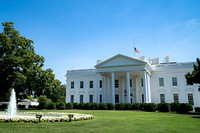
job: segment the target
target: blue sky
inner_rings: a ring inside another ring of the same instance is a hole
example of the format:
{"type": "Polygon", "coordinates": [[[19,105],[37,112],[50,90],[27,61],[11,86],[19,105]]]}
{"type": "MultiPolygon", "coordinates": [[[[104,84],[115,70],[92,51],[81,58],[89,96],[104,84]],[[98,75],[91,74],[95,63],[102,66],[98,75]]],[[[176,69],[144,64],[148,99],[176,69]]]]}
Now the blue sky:
{"type": "MultiPolygon", "coordinates": [[[[33,40],[36,53],[45,57],[45,68],[52,68],[57,79],[59,79],[64,85],[66,71],[70,69],[78,69],[93,68],[97,59],[107,59],[117,54],[123,54],[129,56],[134,56],[134,51],[133,39],[134,37],[136,47],[141,52],[135,56],[144,56],[152,58],[159,57],[161,62],[162,62],[165,56],[169,56],[171,60],[180,62],[195,61],[197,57],[200,57],[200,0],[7,0],[0,0],[0,22],[11,21],[15,23],[15,28],[20,31],[21,35],[33,40]]],[[[0,26],[0,32],[2,32],[2,26],[0,26]]]]}

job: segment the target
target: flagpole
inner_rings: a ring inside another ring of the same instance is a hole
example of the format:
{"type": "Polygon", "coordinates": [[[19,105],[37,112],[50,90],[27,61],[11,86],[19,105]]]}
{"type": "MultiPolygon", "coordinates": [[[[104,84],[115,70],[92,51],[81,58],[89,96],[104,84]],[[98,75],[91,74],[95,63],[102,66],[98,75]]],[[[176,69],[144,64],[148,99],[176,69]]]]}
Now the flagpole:
{"type": "Polygon", "coordinates": [[[133,36],[133,40],[134,50],[134,58],[135,56],[135,45],[134,38],[133,36]]]}

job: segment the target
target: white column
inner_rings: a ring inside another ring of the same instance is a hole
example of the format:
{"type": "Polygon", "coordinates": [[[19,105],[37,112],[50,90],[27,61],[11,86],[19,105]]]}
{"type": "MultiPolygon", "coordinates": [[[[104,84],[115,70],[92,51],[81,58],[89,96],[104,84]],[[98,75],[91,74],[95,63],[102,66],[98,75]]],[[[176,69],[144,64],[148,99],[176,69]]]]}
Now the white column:
{"type": "Polygon", "coordinates": [[[111,96],[112,94],[111,98],[113,99],[111,101],[114,105],[115,103],[115,75],[113,71],[111,74],[111,96]]]}
{"type": "Polygon", "coordinates": [[[147,89],[147,79],[145,78],[147,78],[146,74],[146,70],[143,70],[143,80],[144,94],[144,102],[147,103],[148,101],[148,95],[147,92],[148,94],[147,89]]]}
{"type": "Polygon", "coordinates": [[[126,102],[125,98],[124,94],[125,96],[124,92],[126,87],[125,86],[125,77],[123,76],[121,80],[122,80],[121,83],[122,81],[121,85],[122,93],[122,103],[125,103],[126,102]]]}
{"type": "Polygon", "coordinates": [[[150,76],[151,75],[147,74],[147,78],[148,90],[148,102],[151,103],[151,93],[150,80],[150,76]]]}
{"type": "Polygon", "coordinates": [[[135,82],[136,94],[136,103],[140,102],[140,96],[141,98],[139,91],[139,83],[137,75],[135,78],[135,82]]]}
{"type": "Polygon", "coordinates": [[[100,87],[99,89],[100,83],[99,84],[100,80],[99,82],[99,76],[101,75],[97,74],[96,80],[97,84],[97,88],[96,95],[97,103],[101,102],[100,101],[100,94],[99,96],[100,92],[100,87]]]}
{"type": "Polygon", "coordinates": [[[127,96],[127,101],[126,99],[127,103],[130,103],[130,72],[128,70],[126,73],[126,82],[127,96]]]}
{"type": "Polygon", "coordinates": [[[103,74],[102,81],[102,86],[103,84],[102,88],[103,86],[102,91],[102,102],[105,103],[106,101],[106,78],[103,74]]]}

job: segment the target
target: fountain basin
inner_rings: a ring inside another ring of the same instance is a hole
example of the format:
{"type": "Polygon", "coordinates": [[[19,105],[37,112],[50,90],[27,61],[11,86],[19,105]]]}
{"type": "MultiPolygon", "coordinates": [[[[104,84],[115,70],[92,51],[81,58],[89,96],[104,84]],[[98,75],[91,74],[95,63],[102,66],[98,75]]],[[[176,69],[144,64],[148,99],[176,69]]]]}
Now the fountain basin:
{"type": "Polygon", "coordinates": [[[64,122],[73,121],[84,120],[93,119],[93,116],[89,114],[70,113],[62,113],[50,112],[46,113],[40,112],[31,112],[21,113],[17,113],[17,115],[12,117],[8,117],[10,116],[6,115],[6,112],[0,112],[0,122],[32,122],[36,123],[38,122],[38,118],[36,118],[36,115],[42,115],[41,119],[39,120],[42,122],[64,122]],[[73,114],[73,117],[71,118],[69,118],[69,114],[73,114]]]}

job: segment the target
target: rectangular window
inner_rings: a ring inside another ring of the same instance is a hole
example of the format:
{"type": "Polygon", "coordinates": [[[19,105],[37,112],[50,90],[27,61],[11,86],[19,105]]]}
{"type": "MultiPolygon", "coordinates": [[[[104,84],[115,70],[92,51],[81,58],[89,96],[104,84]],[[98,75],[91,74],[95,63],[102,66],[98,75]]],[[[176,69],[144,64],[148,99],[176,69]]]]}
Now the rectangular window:
{"type": "Polygon", "coordinates": [[[164,78],[159,78],[159,86],[164,86],[164,78]]]}
{"type": "Polygon", "coordinates": [[[172,77],[172,86],[177,86],[178,85],[177,82],[177,77],[172,77]]]}
{"type": "Polygon", "coordinates": [[[141,87],[143,87],[143,79],[141,79],[141,87]]]}
{"type": "Polygon", "coordinates": [[[71,89],[74,89],[74,82],[72,80],[71,85],[71,89]]]}
{"type": "Polygon", "coordinates": [[[191,94],[188,94],[188,103],[192,105],[194,105],[193,94],[189,93],[191,94]]]}
{"type": "Polygon", "coordinates": [[[100,95],[100,103],[102,103],[102,95],[100,95]]]}
{"type": "Polygon", "coordinates": [[[102,88],[102,80],[100,80],[99,83],[99,88],[102,88]]]}
{"type": "Polygon", "coordinates": [[[93,88],[93,81],[89,81],[89,88],[93,88]]]}
{"type": "Polygon", "coordinates": [[[80,103],[83,103],[83,95],[80,95],[80,103]]]}
{"type": "Polygon", "coordinates": [[[130,87],[132,87],[132,79],[130,79],[130,87]]]}
{"type": "Polygon", "coordinates": [[[142,103],[144,103],[144,94],[142,94],[142,103]]]}
{"type": "Polygon", "coordinates": [[[89,102],[92,103],[93,103],[93,95],[89,95],[89,102]]]}
{"type": "Polygon", "coordinates": [[[119,103],[119,95],[117,93],[115,96],[115,103],[119,103]]]}
{"type": "Polygon", "coordinates": [[[180,102],[179,101],[179,97],[178,94],[173,94],[175,104],[176,103],[180,102]]]}
{"type": "Polygon", "coordinates": [[[70,102],[73,103],[74,103],[74,95],[71,95],[70,98],[70,102]]]}
{"type": "Polygon", "coordinates": [[[115,80],[115,88],[119,88],[119,80],[115,80]]]}
{"type": "Polygon", "coordinates": [[[80,81],[80,88],[84,88],[84,82],[82,81],[80,81]]]}
{"type": "Polygon", "coordinates": [[[165,94],[160,94],[160,103],[164,103],[165,101],[165,94]]]}

